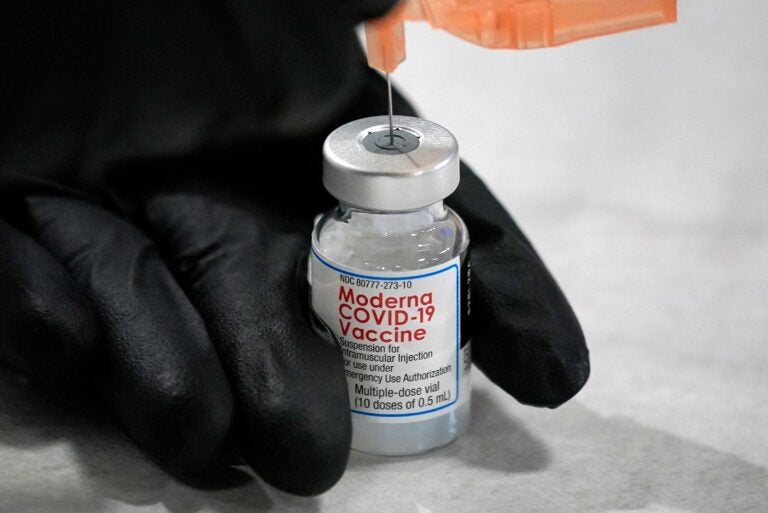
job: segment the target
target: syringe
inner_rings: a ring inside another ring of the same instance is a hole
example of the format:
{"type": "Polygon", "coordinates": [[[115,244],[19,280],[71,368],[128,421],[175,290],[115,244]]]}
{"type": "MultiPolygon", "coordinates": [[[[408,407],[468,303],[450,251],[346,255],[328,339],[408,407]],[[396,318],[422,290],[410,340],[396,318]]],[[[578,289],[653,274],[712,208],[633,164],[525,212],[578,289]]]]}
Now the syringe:
{"type": "Polygon", "coordinates": [[[675,22],[677,18],[676,0],[402,0],[384,17],[366,23],[365,30],[369,65],[387,75],[390,129],[390,141],[393,142],[391,80],[389,76],[406,57],[404,21],[428,21],[433,28],[439,28],[468,41],[489,48],[526,49],[556,46],[587,38],[615,33],[667,23],[675,22]]]}
{"type": "Polygon", "coordinates": [[[556,46],[587,38],[621,32],[676,21],[677,15],[676,0],[402,0],[384,17],[366,23],[365,30],[369,66],[389,74],[405,59],[404,21],[428,21],[433,28],[441,29],[468,41],[489,48],[526,49],[556,46]]]}

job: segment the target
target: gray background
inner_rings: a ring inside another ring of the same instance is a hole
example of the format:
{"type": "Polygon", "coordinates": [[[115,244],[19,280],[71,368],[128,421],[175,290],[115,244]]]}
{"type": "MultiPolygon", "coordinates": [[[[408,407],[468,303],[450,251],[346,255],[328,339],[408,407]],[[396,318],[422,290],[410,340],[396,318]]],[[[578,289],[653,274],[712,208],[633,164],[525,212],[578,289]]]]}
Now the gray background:
{"type": "Polygon", "coordinates": [[[241,486],[205,492],[175,482],[151,464],[103,417],[31,394],[25,383],[0,372],[0,512],[320,512],[725,512],[768,512],[768,217],[768,7],[760,0],[680,0],[680,24],[578,43],[555,50],[512,52],[483,50],[417,25],[408,27],[409,59],[393,77],[428,117],[455,131],[467,161],[480,173],[530,236],[571,300],[585,328],[592,355],[593,375],[585,390],[566,406],[551,412],[518,405],[475,372],[474,417],[470,433],[451,446],[420,457],[389,460],[354,454],[346,476],[332,491],[316,499],[294,498],[276,491],[243,473],[241,486]]]}

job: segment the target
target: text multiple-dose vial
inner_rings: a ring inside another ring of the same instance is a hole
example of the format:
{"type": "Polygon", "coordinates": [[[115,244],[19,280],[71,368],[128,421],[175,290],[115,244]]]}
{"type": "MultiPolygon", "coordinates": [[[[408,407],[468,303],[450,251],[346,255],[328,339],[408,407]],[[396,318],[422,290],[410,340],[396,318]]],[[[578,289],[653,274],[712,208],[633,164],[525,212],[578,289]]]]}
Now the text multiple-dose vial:
{"type": "Polygon", "coordinates": [[[333,131],[325,140],[323,184],[341,204],[318,219],[313,233],[309,270],[312,309],[337,340],[343,352],[353,425],[353,449],[384,455],[410,455],[449,443],[466,429],[470,410],[470,346],[467,327],[469,311],[469,287],[468,234],[461,217],[443,204],[443,199],[455,190],[459,182],[458,142],[448,130],[434,123],[414,117],[395,116],[392,133],[386,116],[356,120],[333,131]]]}

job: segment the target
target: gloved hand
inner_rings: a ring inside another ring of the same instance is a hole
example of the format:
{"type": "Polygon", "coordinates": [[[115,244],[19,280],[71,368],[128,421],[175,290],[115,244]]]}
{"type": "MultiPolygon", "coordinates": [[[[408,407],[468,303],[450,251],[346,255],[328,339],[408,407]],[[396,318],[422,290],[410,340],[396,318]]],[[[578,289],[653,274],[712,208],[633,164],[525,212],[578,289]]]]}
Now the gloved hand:
{"type": "MultiPolygon", "coordinates": [[[[84,382],[96,387],[126,433],[158,463],[175,473],[216,468],[231,437],[248,463],[269,483],[296,494],[319,494],[339,480],[348,459],[351,426],[340,350],[311,329],[303,274],[313,216],[333,205],[321,185],[320,154],[324,135],[348,120],[384,112],[386,99],[383,81],[366,67],[352,27],[362,17],[383,13],[392,1],[342,2],[166,2],[101,0],[67,3],[19,2],[0,16],[0,287],[0,360],[13,369],[55,384],[84,382]]],[[[581,389],[590,371],[582,332],[571,308],[529,242],[481,181],[465,166],[460,187],[447,201],[467,222],[473,243],[473,347],[475,363],[489,378],[524,404],[556,407],[581,389]]],[[[398,94],[395,112],[414,114],[398,94]]]]}

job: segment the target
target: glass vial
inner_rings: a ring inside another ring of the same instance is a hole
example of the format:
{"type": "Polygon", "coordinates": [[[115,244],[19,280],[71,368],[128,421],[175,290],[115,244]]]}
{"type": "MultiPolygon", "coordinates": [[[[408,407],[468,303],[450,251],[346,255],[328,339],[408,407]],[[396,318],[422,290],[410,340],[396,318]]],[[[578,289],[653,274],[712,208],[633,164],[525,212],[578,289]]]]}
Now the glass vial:
{"type": "Polygon", "coordinates": [[[469,285],[468,234],[462,219],[441,201],[458,187],[459,178],[458,142],[446,128],[422,119],[395,115],[396,130],[391,134],[386,116],[356,120],[337,129],[329,135],[324,144],[324,185],[341,203],[318,219],[313,233],[309,272],[313,310],[337,340],[343,350],[353,424],[353,449],[381,455],[403,455],[419,453],[449,443],[466,430],[470,410],[470,343],[465,331],[469,312],[469,285]]]}

